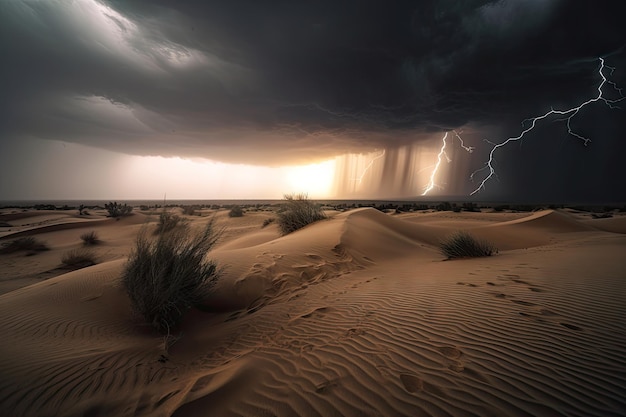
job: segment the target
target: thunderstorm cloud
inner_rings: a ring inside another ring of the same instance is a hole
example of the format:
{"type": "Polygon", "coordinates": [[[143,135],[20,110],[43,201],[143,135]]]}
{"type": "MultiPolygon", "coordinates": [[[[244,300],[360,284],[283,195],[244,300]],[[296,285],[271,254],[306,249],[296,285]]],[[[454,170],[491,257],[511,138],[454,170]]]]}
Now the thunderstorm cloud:
{"type": "MultiPolygon", "coordinates": [[[[0,137],[6,150],[7,144],[30,138],[70,142],[132,155],[202,157],[218,161],[270,165],[311,162],[348,153],[369,152],[427,141],[444,131],[464,128],[476,143],[491,135],[515,135],[522,119],[593,95],[598,82],[598,57],[604,56],[615,69],[616,82],[626,79],[625,33],[621,15],[612,1],[527,0],[523,1],[437,0],[384,2],[342,1],[291,2],[163,0],[130,2],[119,0],[10,0],[0,3],[0,46],[3,52],[0,137]]],[[[622,121],[602,128],[594,125],[592,134],[607,139],[624,133],[622,121]]]]}

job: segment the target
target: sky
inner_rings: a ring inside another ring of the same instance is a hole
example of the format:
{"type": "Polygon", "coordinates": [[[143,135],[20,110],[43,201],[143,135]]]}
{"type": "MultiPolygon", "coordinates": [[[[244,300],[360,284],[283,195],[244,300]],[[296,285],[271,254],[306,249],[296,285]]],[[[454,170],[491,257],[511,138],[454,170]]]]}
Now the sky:
{"type": "Polygon", "coordinates": [[[305,192],[314,198],[445,198],[451,196],[487,201],[626,202],[626,172],[623,168],[626,143],[626,100],[620,101],[626,89],[626,28],[613,0],[530,0],[314,1],[240,1],[4,0],[0,2],[0,200],[47,199],[181,199],[281,198],[284,193],[305,192]],[[572,109],[586,103],[579,111],[541,118],[522,140],[509,141],[529,127],[529,119],[551,111],[572,109]]]}

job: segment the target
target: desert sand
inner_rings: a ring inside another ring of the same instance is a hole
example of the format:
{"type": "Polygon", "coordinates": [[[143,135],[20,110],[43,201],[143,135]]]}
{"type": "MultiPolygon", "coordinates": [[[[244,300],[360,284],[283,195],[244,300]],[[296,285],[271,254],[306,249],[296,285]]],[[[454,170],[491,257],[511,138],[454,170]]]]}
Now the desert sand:
{"type": "MultiPolygon", "coordinates": [[[[260,227],[273,212],[249,212],[240,218],[229,218],[224,210],[217,212],[218,223],[226,228],[222,240],[209,256],[226,270],[202,308],[189,311],[180,328],[169,340],[153,332],[134,315],[119,278],[138,231],[157,218],[141,211],[117,221],[97,212],[84,216],[62,211],[17,213],[0,218],[13,227],[0,227],[0,243],[15,236],[34,235],[47,243],[51,250],[30,256],[20,253],[0,255],[0,416],[613,416],[626,415],[626,215],[599,220],[565,210],[518,213],[419,212],[390,215],[368,207],[339,213],[283,237],[276,224],[260,227]],[[496,245],[500,253],[484,258],[445,260],[437,244],[450,233],[463,229],[496,245]],[[94,229],[103,242],[94,247],[99,264],[70,272],[60,268],[61,253],[81,246],[80,234],[94,229]]],[[[187,216],[197,228],[206,223],[210,217],[187,216]]]]}

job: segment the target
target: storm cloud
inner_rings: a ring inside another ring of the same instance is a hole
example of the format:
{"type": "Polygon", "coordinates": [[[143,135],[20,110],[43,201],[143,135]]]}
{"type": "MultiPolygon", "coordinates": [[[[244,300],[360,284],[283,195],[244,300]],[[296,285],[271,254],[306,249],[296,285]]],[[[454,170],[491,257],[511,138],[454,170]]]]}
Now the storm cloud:
{"type": "MultiPolygon", "coordinates": [[[[0,138],[4,143],[29,138],[63,141],[135,155],[201,157],[219,161],[271,165],[305,163],[345,154],[401,147],[429,140],[447,130],[464,128],[480,140],[490,134],[512,134],[523,118],[594,95],[598,82],[598,57],[605,56],[608,64],[622,69],[626,64],[624,26],[613,2],[541,0],[512,1],[444,0],[381,2],[346,1],[288,2],[145,1],[141,2],[82,0],[8,1],[0,3],[0,46],[3,52],[0,138]]],[[[625,79],[623,70],[615,72],[618,81],[625,79]]]]}

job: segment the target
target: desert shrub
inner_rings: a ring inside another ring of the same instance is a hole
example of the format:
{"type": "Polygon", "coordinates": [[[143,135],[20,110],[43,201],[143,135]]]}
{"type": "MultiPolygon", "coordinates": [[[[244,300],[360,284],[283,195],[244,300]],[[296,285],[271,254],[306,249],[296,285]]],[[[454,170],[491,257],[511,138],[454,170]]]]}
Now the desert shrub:
{"type": "Polygon", "coordinates": [[[229,212],[229,217],[242,217],[244,214],[243,210],[240,206],[234,205],[229,212]]]}
{"type": "Polygon", "coordinates": [[[155,234],[163,233],[168,232],[177,228],[187,228],[188,225],[187,220],[177,215],[170,212],[162,211],[159,216],[159,222],[155,231],[155,234]]]}
{"type": "Polygon", "coordinates": [[[16,252],[21,251],[26,251],[31,255],[37,252],[49,250],[49,247],[43,242],[31,236],[26,237],[22,237],[15,239],[3,244],[0,249],[0,253],[7,254],[16,252]]]}
{"type": "Polygon", "coordinates": [[[82,248],[66,251],[62,256],[61,261],[63,265],[76,269],[82,268],[96,264],[97,259],[95,253],[88,249],[82,248]]]}
{"type": "Polygon", "coordinates": [[[187,206],[182,206],[183,214],[185,215],[189,215],[191,216],[195,214],[197,208],[196,206],[192,206],[186,205],[187,206]]]}
{"type": "Polygon", "coordinates": [[[83,241],[84,245],[95,245],[99,243],[100,243],[100,239],[95,231],[89,231],[91,232],[86,232],[80,235],[81,240],[83,241]]]}
{"type": "Polygon", "coordinates": [[[464,211],[471,212],[480,212],[480,210],[475,203],[471,202],[464,202],[462,206],[464,211]]]}
{"type": "Polygon", "coordinates": [[[105,208],[109,214],[109,217],[117,218],[129,215],[132,211],[132,206],[115,202],[109,202],[111,203],[105,204],[105,208]]]}
{"type": "Polygon", "coordinates": [[[612,218],[613,216],[613,214],[609,212],[605,213],[592,213],[591,216],[594,219],[599,219],[612,218]]]}
{"type": "Polygon", "coordinates": [[[145,229],[139,233],[135,246],[123,271],[122,282],[131,302],[133,308],[147,323],[160,332],[169,334],[170,330],[177,325],[186,311],[190,308],[199,304],[219,276],[219,271],[215,262],[205,259],[207,253],[218,240],[219,234],[215,229],[214,222],[212,219],[201,233],[190,233],[186,230],[178,228],[149,239],[145,229]]]}
{"type": "Polygon", "coordinates": [[[276,219],[272,217],[273,218],[268,218],[263,221],[262,228],[264,228],[271,224],[275,222],[276,219]]]}
{"type": "Polygon", "coordinates": [[[468,233],[469,232],[461,231],[450,236],[440,244],[440,250],[448,259],[468,257],[479,257],[490,256],[495,253],[497,253],[497,249],[492,244],[478,240],[468,233]]]}
{"type": "Polygon", "coordinates": [[[288,234],[305,226],[312,223],[326,218],[320,206],[316,203],[308,199],[307,194],[292,194],[284,196],[285,202],[282,208],[277,214],[278,217],[277,222],[283,234],[288,234]]]}

